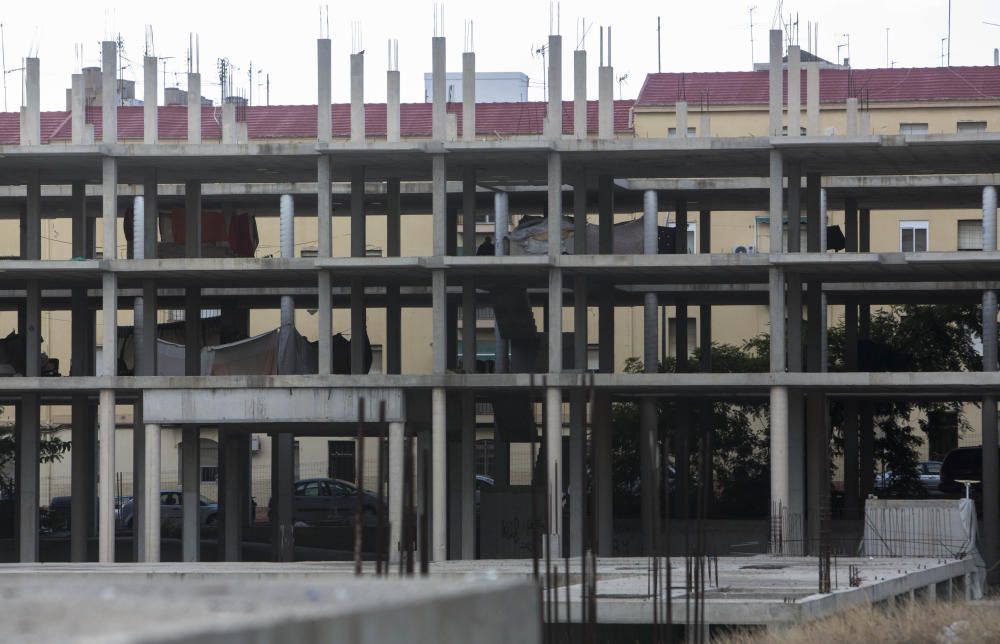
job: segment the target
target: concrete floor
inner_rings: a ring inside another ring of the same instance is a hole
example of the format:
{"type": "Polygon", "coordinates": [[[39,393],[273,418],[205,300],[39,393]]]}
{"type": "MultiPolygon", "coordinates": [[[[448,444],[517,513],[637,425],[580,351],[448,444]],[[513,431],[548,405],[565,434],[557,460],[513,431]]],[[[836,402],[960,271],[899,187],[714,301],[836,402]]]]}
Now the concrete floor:
{"type": "MultiPolygon", "coordinates": [[[[932,600],[965,599],[974,596],[976,565],[972,559],[884,558],[838,558],[832,562],[830,594],[818,594],[818,561],[814,557],[760,556],[718,558],[718,583],[712,563],[712,581],[706,585],[704,616],[708,625],[777,626],[819,618],[861,603],[897,602],[917,598],[932,600]],[[849,581],[851,567],[856,565],[861,584],[852,587],[849,581]]],[[[190,583],[195,590],[213,582],[224,589],[256,587],[258,582],[296,589],[334,583],[368,583],[354,579],[352,562],[244,563],[203,563],[123,564],[20,564],[0,566],[0,594],[42,583],[61,590],[65,584],[132,584],[155,595],[163,582],[168,590],[179,583],[190,583]]],[[[652,624],[654,614],[648,558],[600,558],[597,562],[597,620],[603,624],[652,624]]],[[[487,585],[502,581],[523,585],[531,580],[533,566],[530,560],[447,561],[431,565],[430,579],[393,580],[384,587],[426,588],[428,598],[440,588],[487,585]]],[[[674,624],[686,624],[692,605],[684,588],[685,560],[672,559],[672,611],[674,624]]],[[[580,561],[569,560],[569,621],[580,621],[580,561]]],[[[560,560],[558,581],[561,621],[566,621],[565,560],[560,560]]],[[[374,563],[367,562],[364,571],[370,576],[374,571],[374,563]]]]}

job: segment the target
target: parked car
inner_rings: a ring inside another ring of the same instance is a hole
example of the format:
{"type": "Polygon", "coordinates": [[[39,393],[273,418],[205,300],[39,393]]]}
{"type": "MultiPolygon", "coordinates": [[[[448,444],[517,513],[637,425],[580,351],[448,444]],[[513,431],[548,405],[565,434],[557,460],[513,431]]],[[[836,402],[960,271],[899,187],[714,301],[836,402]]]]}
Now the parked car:
{"type": "MultiPolygon", "coordinates": [[[[965,497],[965,488],[964,484],[957,482],[963,480],[982,481],[982,445],[979,446],[961,447],[951,451],[945,457],[940,469],[940,481],[939,488],[942,493],[955,498],[965,497]]],[[[977,501],[977,506],[982,494],[981,482],[970,485],[969,496],[977,501]]],[[[1000,451],[998,451],[997,467],[1000,467],[1000,451]]]]}
{"type": "MultiPolygon", "coordinates": [[[[161,492],[160,520],[162,533],[169,536],[177,536],[181,534],[183,527],[183,495],[181,491],[168,490],[161,492]]],[[[216,528],[218,516],[218,504],[201,495],[199,512],[201,528],[210,530],[216,528]]],[[[122,528],[129,530],[133,529],[134,517],[134,504],[132,499],[128,498],[119,513],[119,522],[122,528]]]]}
{"type": "MultiPolygon", "coordinates": [[[[922,486],[927,493],[932,495],[938,493],[940,481],[941,461],[928,460],[917,462],[917,475],[922,486]]],[[[892,485],[893,479],[893,473],[888,470],[876,475],[875,480],[875,485],[876,489],[883,489],[892,485]]]]}
{"type": "MultiPolygon", "coordinates": [[[[293,522],[298,525],[304,524],[312,526],[325,525],[353,525],[356,512],[358,488],[352,483],[338,479],[326,478],[313,478],[296,481],[294,485],[293,522]]],[[[369,527],[376,524],[378,501],[376,493],[363,489],[363,523],[369,527]]],[[[268,505],[268,518],[272,517],[273,498],[268,505]]]]}

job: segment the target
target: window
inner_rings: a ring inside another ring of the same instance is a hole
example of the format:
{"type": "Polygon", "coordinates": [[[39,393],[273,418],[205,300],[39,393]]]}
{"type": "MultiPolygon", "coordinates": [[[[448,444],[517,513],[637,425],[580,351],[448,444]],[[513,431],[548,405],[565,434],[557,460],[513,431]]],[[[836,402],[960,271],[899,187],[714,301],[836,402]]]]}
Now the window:
{"type": "Polygon", "coordinates": [[[928,250],[928,221],[900,221],[900,252],[924,252],[928,250]]]}
{"type": "Polygon", "coordinates": [[[958,133],[966,133],[985,132],[987,128],[987,123],[984,121],[959,121],[956,128],[958,133]]]}
{"type": "Polygon", "coordinates": [[[929,130],[928,129],[928,123],[900,123],[900,134],[907,135],[927,135],[929,130]]]}
{"type": "Polygon", "coordinates": [[[382,257],[382,249],[383,248],[379,247],[370,246],[365,248],[365,257],[382,257]]]}
{"type": "MultiPolygon", "coordinates": [[[[687,254],[695,254],[698,252],[697,223],[690,220],[687,224],[687,231],[686,242],[687,254]]],[[[667,228],[676,228],[676,222],[667,222],[667,228]]]]}
{"type": "Polygon", "coordinates": [[[369,374],[380,374],[384,373],[383,366],[383,353],[384,355],[383,345],[379,344],[371,344],[372,361],[369,374]]]}
{"type": "MultiPolygon", "coordinates": [[[[677,137],[677,131],[676,127],[669,127],[667,137],[672,138],[677,137]]],[[[692,137],[696,135],[696,127],[690,126],[687,129],[687,136],[692,137]]]]}
{"type": "Polygon", "coordinates": [[[982,221],[979,219],[971,219],[967,220],[959,220],[957,234],[957,248],[961,251],[971,251],[982,250],[983,244],[982,221]]]}
{"type": "Polygon", "coordinates": [[[494,441],[491,439],[481,439],[475,441],[474,445],[475,453],[475,472],[478,474],[492,477],[494,468],[494,441]]]}
{"type": "Polygon", "coordinates": [[[322,495],[320,482],[316,481],[304,483],[296,485],[295,492],[295,496],[317,497],[322,495]]]}
{"type": "MultiPolygon", "coordinates": [[[[687,349],[689,358],[693,354],[697,335],[696,328],[696,320],[693,318],[687,318],[687,349]]],[[[672,357],[676,357],[676,318],[670,318],[668,322],[668,356],[672,357]]]]}
{"type": "Polygon", "coordinates": [[[598,371],[600,366],[599,360],[600,356],[599,344],[588,344],[587,351],[587,369],[591,371],[598,371]]]}
{"type": "Polygon", "coordinates": [[[355,477],[356,462],[355,441],[351,440],[330,440],[328,443],[328,477],[348,481],[353,481],[355,477]]]}
{"type": "Polygon", "coordinates": [[[303,258],[316,258],[318,255],[318,250],[315,248],[304,248],[300,250],[300,256],[303,258]]]}

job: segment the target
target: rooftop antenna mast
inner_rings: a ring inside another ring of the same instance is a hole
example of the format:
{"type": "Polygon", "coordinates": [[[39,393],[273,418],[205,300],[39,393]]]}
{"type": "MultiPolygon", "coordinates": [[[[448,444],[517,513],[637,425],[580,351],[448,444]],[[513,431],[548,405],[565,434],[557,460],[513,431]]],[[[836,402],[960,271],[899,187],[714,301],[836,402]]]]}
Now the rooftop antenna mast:
{"type": "Polygon", "coordinates": [[[657,33],[657,69],[658,73],[662,73],[662,68],[661,61],[662,63],[661,50],[661,20],[660,16],[657,16],[657,25],[656,29],[657,33]]]}
{"type": "Polygon", "coordinates": [[[950,67],[951,41],[951,26],[952,8],[952,4],[951,0],[948,0],[948,21],[947,44],[947,66],[950,67]]]}
{"type": "Polygon", "coordinates": [[[547,100],[547,71],[546,62],[547,45],[544,43],[533,49],[532,57],[540,56],[542,60],[543,78],[543,100],[547,100]]]}
{"type": "Polygon", "coordinates": [[[5,42],[4,29],[3,23],[0,23],[0,65],[2,65],[3,86],[4,100],[4,111],[7,112],[7,77],[8,71],[6,67],[5,42]]]}
{"type": "Polygon", "coordinates": [[[755,62],[754,39],[754,31],[753,14],[757,7],[752,5],[749,9],[749,32],[750,36],[751,56],[751,67],[755,62]]]}
{"type": "Polygon", "coordinates": [[[629,77],[629,73],[625,71],[625,73],[618,77],[617,81],[619,86],[619,100],[623,100],[623,84],[625,84],[629,77]]]}

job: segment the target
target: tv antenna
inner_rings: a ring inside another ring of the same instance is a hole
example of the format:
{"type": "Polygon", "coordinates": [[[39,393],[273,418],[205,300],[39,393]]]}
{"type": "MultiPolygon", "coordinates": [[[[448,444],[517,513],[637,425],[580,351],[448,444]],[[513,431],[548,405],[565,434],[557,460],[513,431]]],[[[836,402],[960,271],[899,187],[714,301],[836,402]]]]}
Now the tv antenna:
{"type": "Polygon", "coordinates": [[[543,101],[547,101],[547,77],[546,56],[548,47],[545,43],[533,49],[532,57],[536,57],[540,56],[542,60],[543,80],[543,101]]]}
{"type": "Polygon", "coordinates": [[[751,58],[751,66],[755,63],[754,41],[754,31],[753,14],[757,7],[755,6],[751,6],[748,11],[749,15],[749,32],[750,36],[751,58]]]}
{"type": "Polygon", "coordinates": [[[619,100],[623,100],[623,94],[622,87],[627,81],[629,77],[629,73],[627,72],[617,78],[619,89],[619,100]]]}

